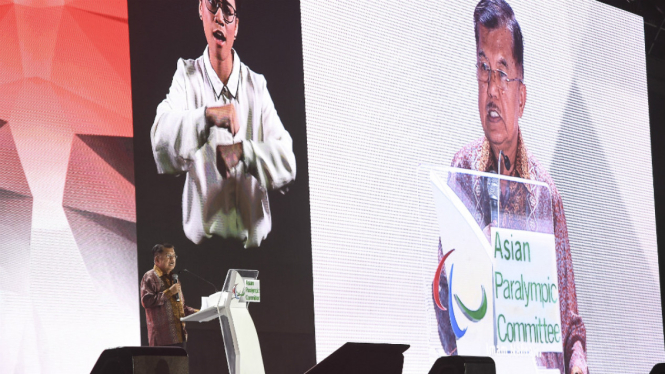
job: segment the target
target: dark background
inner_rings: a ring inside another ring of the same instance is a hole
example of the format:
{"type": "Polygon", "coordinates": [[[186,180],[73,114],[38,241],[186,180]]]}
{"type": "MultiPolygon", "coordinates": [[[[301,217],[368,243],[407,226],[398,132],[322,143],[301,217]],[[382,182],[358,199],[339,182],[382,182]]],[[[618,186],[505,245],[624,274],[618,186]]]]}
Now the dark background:
{"type": "MultiPolygon", "coordinates": [[[[299,1],[272,1],[244,0],[238,12],[239,25],[238,36],[234,46],[242,62],[266,77],[269,91],[281,120],[293,139],[298,174],[288,193],[270,192],[269,198],[272,216],[272,230],[260,248],[245,249],[240,242],[215,237],[197,246],[185,237],[182,227],[182,193],[185,176],[158,175],[151,150],[150,129],[155,117],[157,105],[166,97],[175,71],[178,58],[197,58],[203,54],[206,42],[196,0],[128,0],[133,103],[139,277],[153,267],[152,246],[157,243],[169,242],[174,244],[178,255],[176,270],[188,269],[210,280],[221,289],[227,270],[232,268],[260,270],[262,301],[250,305],[250,311],[258,332],[266,373],[303,373],[316,363],[315,349],[310,218],[301,30],[299,1]]],[[[219,323],[212,321],[207,323],[188,323],[189,340],[187,344],[191,373],[228,372],[219,323]]],[[[214,288],[185,273],[180,275],[187,304],[195,308],[200,308],[200,297],[214,293],[214,288]]],[[[141,345],[148,345],[144,311],[141,307],[141,345]]]]}
{"type": "MultiPolygon", "coordinates": [[[[663,302],[663,290],[665,290],[665,146],[665,60],[647,56],[647,62],[649,107],[652,153],[652,158],[654,185],[658,251],[661,295],[661,304],[665,311],[665,302],[663,302]]],[[[663,324],[665,327],[665,315],[664,313],[663,324]]]]}

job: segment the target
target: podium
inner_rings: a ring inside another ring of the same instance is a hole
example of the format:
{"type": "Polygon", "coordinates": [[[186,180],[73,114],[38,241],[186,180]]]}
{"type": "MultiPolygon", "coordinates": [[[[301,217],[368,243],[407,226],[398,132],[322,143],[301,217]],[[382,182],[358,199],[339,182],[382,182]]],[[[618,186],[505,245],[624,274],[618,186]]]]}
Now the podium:
{"type": "Polygon", "coordinates": [[[419,224],[424,247],[432,248],[421,258],[428,291],[428,342],[431,361],[455,349],[459,355],[474,356],[490,356],[495,360],[497,372],[541,373],[547,371],[537,365],[536,357],[543,353],[561,353],[563,349],[561,325],[557,264],[551,191],[546,183],[471,170],[432,165],[421,165],[417,171],[419,224]]]}
{"type": "Polygon", "coordinates": [[[260,301],[258,270],[250,270],[230,269],[227,273],[222,291],[203,299],[200,311],[181,319],[182,322],[206,322],[218,319],[220,323],[229,370],[230,374],[265,374],[257,331],[248,310],[249,303],[260,301]]]}

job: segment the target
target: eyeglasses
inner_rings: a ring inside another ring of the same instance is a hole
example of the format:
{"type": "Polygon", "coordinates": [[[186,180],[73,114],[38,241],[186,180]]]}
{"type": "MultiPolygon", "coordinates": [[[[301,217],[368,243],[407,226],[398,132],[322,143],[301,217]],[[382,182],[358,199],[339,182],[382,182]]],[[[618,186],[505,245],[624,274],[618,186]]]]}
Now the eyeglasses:
{"type": "Polygon", "coordinates": [[[498,85],[504,92],[507,88],[509,83],[516,81],[523,83],[522,79],[516,78],[510,79],[504,71],[496,69],[491,69],[487,63],[476,63],[477,71],[477,78],[479,82],[489,84],[493,71],[498,75],[498,85]]]}
{"type": "Polygon", "coordinates": [[[167,258],[169,260],[174,259],[174,260],[178,258],[178,256],[176,255],[166,255],[165,258],[167,258]]]}
{"type": "Polygon", "coordinates": [[[226,0],[204,0],[207,8],[212,14],[216,14],[219,9],[221,9],[224,21],[226,24],[230,24],[234,22],[237,16],[236,9],[226,0]]]}

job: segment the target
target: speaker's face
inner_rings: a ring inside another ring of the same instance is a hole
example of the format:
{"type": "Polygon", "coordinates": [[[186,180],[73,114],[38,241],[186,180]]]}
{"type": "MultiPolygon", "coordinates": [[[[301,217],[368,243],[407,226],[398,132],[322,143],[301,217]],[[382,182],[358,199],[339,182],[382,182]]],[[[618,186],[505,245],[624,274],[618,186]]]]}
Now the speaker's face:
{"type": "Polygon", "coordinates": [[[155,264],[160,270],[166,274],[170,274],[173,270],[175,268],[177,256],[176,256],[174,248],[164,248],[164,251],[155,258],[155,264]]]}
{"type": "Polygon", "coordinates": [[[516,147],[518,136],[518,120],[522,116],[526,100],[526,87],[521,81],[521,74],[520,67],[513,56],[513,40],[512,33],[505,26],[490,30],[480,25],[478,29],[477,61],[478,71],[478,101],[480,118],[486,138],[488,139],[497,155],[499,150],[503,150],[505,154],[516,147]]]}

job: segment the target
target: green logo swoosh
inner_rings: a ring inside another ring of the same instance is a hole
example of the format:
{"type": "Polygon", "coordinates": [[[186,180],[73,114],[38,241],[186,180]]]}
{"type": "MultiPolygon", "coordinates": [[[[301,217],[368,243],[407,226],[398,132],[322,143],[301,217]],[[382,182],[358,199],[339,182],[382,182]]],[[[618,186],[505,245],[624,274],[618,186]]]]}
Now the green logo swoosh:
{"type": "Polygon", "coordinates": [[[472,310],[466,307],[457,295],[454,295],[457,304],[460,309],[467,318],[473,322],[477,322],[481,320],[485,316],[487,309],[487,301],[486,294],[485,290],[483,286],[481,286],[482,292],[482,301],[480,307],[476,310],[472,310]]]}

